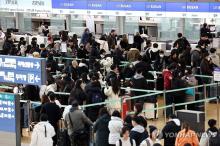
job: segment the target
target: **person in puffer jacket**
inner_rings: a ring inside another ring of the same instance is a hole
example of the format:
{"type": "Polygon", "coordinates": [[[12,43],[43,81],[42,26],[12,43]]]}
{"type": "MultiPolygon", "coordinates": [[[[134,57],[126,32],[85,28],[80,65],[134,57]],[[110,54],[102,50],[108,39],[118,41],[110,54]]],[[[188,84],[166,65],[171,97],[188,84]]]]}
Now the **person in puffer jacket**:
{"type": "Polygon", "coordinates": [[[42,114],[40,118],[41,122],[40,122],[36,125],[35,125],[32,135],[31,142],[30,146],[53,146],[53,141],[52,137],[55,136],[55,131],[53,127],[48,121],[48,116],[46,114],[42,114]]]}
{"type": "Polygon", "coordinates": [[[213,119],[211,119],[208,121],[209,129],[205,132],[204,132],[200,140],[200,144],[198,145],[203,146],[210,146],[209,142],[210,142],[209,134],[211,136],[217,136],[219,131],[216,127],[217,121],[213,119]]]}
{"type": "Polygon", "coordinates": [[[141,142],[147,138],[148,138],[148,134],[146,130],[147,129],[143,129],[145,128],[139,124],[141,124],[141,120],[140,117],[136,116],[132,119],[132,123],[133,127],[130,133],[130,138],[135,140],[136,146],[140,146],[141,142]]]}

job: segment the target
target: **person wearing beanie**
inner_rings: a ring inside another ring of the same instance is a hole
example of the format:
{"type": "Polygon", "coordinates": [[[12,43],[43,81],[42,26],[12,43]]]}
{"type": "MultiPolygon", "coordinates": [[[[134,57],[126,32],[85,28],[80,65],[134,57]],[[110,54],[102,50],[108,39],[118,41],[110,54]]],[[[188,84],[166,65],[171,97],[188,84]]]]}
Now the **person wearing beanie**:
{"type": "Polygon", "coordinates": [[[164,139],[164,146],[174,146],[175,144],[176,137],[173,135],[177,135],[178,133],[181,129],[181,125],[180,120],[175,116],[177,115],[171,115],[169,116],[169,120],[166,124],[162,130],[161,135],[160,133],[159,139],[164,139]]]}
{"type": "Polygon", "coordinates": [[[141,120],[140,117],[136,116],[134,118],[133,116],[132,123],[133,127],[130,133],[130,138],[135,140],[136,146],[140,146],[140,143],[145,139],[148,137],[148,133],[147,132],[141,124],[141,120]]]}
{"type": "Polygon", "coordinates": [[[143,142],[139,145],[142,146],[152,146],[157,143],[161,143],[160,142],[157,138],[159,133],[158,134],[158,130],[155,126],[151,125],[149,127],[149,134],[150,134],[148,138],[142,141],[143,142]]]}
{"type": "Polygon", "coordinates": [[[209,56],[211,59],[213,64],[217,65],[215,66],[220,66],[220,62],[219,55],[217,55],[216,50],[215,48],[211,48],[210,51],[210,55],[209,56]]]}
{"type": "Polygon", "coordinates": [[[71,108],[69,113],[67,114],[66,115],[64,120],[65,126],[68,130],[68,135],[70,136],[71,146],[75,146],[77,144],[81,146],[87,146],[89,137],[89,135],[85,134],[89,131],[86,131],[85,126],[88,125],[90,126],[93,125],[93,124],[89,118],[82,112],[84,111],[79,110],[78,106],[79,106],[78,102],[77,101],[73,101],[72,104],[72,108],[71,108]],[[75,134],[80,131],[80,133],[84,133],[82,134],[79,135],[81,136],[76,136],[79,134],[75,134]]]}

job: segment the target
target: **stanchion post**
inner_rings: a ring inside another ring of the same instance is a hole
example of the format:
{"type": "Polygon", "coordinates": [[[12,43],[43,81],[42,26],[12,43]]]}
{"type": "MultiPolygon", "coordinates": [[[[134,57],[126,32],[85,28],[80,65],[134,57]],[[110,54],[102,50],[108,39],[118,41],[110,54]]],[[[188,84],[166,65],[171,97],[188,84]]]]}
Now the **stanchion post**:
{"type": "Polygon", "coordinates": [[[173,103],[172,106],[172,113],[175,114],[175,103],[173,103]]]}
{"type": "MultiPolygon", "coordinates": [[[[164,101],[164,105],[167,106],[166,103],[166,93],[164,89],[163,93],[164,101]]],[[[165,124],[167,122],[166,111],[166,107],[164,110],[164,118],[165,124]]]]}
{"type": "Polygon", "coordinates": [[[31,120],[32,117],[30,116],[32,116],[30,110],[31,112],[31,102],[29,99],[27,102],[27,108],[28,122],[28,128],[29,126],[28,131],[29,133],[31,130],[31,126],[30,126],[32,121],[31,120]]]}
{"type": "Polygon", "coordinates": [[[220,112],[219,109],[220,111],[219,106],[219,97],[217,97],[217,118],[218,128],[220,128],[220,115],[219,117],[220,112]]]}
{"type": "Polygon", "coordinates": [[[218,81],[217,83],[217,97],[216,95],[217,99],[217,124],[219,129],[220,127],[220,115],[219,117],[220,112],[219,109],[220,111],[219,106],[219,99],[218,86],[218,81]]]}
{"type": "Polygon", "coordinates": [[[203,85],[204,95],[204,100],[205,98],[204,103],[204,108],[205,118],[205,122],[207,119],[207,110],[206,112],[207,108],[207,102],[206,104],[207,95],[207,88],[205,84],[203,85]]]}
{"type": "MultiPolygon", "coordinates": [[[[122,97],[120,98],[121,106],[121,115],[125,114],[124,113],[123,107],[123,103],[124,97],[122,97]]],[[[123,118],[125,118],[124,116],[123,118]]],[[[125,100],[126,100],[126,99],[125,98],[125,100]]]]}

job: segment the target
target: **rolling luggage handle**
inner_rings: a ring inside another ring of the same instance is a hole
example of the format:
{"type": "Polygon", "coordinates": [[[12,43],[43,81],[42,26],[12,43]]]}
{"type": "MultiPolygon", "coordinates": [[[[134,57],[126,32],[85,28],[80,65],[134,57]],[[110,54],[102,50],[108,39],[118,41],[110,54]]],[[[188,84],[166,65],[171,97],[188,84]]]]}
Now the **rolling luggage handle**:
{"type": "Polygon", "coordinates": [[[93,128],[95,127],[91,126],[90,127],[90,146],[95,146],[95,142],[94,133],[94,129],[93,128]]]}

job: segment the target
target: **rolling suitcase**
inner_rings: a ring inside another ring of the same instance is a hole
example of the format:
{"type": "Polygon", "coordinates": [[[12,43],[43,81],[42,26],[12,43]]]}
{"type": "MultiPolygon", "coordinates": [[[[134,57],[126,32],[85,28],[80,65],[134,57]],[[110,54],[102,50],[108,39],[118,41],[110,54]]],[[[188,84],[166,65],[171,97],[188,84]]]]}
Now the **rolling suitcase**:
{"type": "Polygon", "coordinates": [[[201,133],[205,132],[205,113],[200,111],[184,110],[180,110],[176,111],[176,114],[179,119],[180,119],[181,123],[186,122],[189,124],[190,124],[190,128],[196,132],[197,134],[198,132],[198,136],[201,136],[201,133]]]}
{"type": "Polygon", "coordinates": [[[64,124],[64,120],[60,120],[62,121],[59,121],[59,128],[57,134],[57,146],[71,146],[70,137],[69,139],[68,131],[65,127],[64,124]]]}
{"type": "Polygon", "coordinates": [[[158,107],[158,103],[157,102],[155,103],[146,103],[145,101],[143,110],[146,110],[146,112],[144,112],[145,117],[148,119],[157,119],[158,117],[158,110],[151,110],[149,109],[153,109],[158,107]]]}

